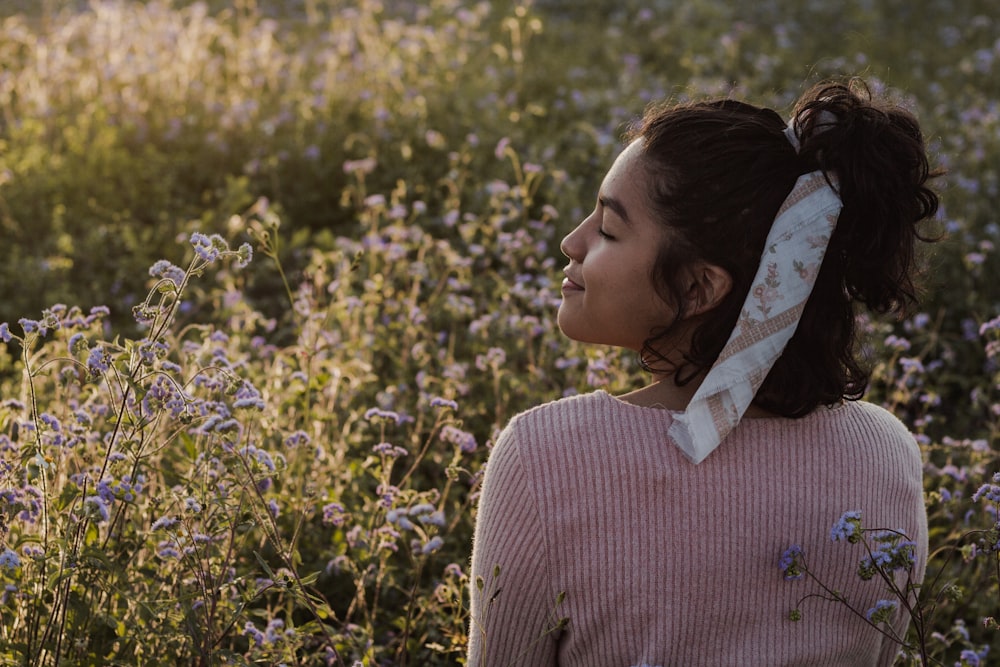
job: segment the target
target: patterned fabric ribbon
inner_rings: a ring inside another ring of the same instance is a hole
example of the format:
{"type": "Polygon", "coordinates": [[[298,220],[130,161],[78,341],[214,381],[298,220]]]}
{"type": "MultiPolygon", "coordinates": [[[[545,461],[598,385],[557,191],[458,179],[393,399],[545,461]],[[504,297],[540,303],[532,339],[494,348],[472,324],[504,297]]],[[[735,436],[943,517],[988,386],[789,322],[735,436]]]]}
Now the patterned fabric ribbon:
{"type": "Polygon", "coordinates": [[[742,309],[741,315],[728,341],[684,412],[676,415],[668,433],[695,465],[705,459],[737,425],[775,362],[794,333],[817,276],[843,203],[820,170],[801,176],[779,210],[766,241],[760,265],[742,309]]]}

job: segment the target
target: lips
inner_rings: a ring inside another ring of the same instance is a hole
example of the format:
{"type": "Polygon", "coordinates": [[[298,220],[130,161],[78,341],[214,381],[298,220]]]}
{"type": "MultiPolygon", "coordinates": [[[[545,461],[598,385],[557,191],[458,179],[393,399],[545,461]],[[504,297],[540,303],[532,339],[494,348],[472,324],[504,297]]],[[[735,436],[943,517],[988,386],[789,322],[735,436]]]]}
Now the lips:
{"type": "Polygon", "coordinates": [[[561,286],[563,291],[583,291],[584,287],[580,284],[567,275],[564,279],[561,286]]]}

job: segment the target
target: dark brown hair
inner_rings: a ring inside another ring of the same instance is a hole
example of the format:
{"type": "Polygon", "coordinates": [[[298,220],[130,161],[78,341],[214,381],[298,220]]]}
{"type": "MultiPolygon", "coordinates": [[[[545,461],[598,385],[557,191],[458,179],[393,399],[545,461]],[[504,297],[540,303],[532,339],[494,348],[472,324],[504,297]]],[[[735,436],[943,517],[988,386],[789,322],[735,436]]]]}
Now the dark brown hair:
{"type": "Polygon", "coordinates": [[[652,332],[640,356],[647,368],[667,362],[654,348],[685,318],[685,267],[698,260],[724,268],[732,277],[733,289],[716,308],[700,316],[683,362],[675,370],[675,382],[684,384],[712,365],[733,329],[757,269],[771,222],[800,175],[819,169],[836,176],[843,207],[815,285],[795,333],[756,396],[755,405],[787,417],[803,416],[819,405],[862,396],[871,374],[858,358],[855,327],[855,304],[862,304],[877,312],[901,314],[916,297],[913,275],[916,241],[927,240],[919,224],[935,215],[939,199],[926,185],[932,175],[919,125],[913,115],[897,105],[874,99],[863,83],[817,85],[799,100],[794,111],[801,148],[797,153],[784,133],[786,123],[775,111],[729,100],[650,108],[626,139],[643,138],[642,162],[651,182],[648,194],[651,210],[671,230],[654,266],[654,280],[665,300],[677,306],[677,315],[671,326],[652,332]],[[832,125],[815,121],[825,112],[837,119],[832,125]]]}

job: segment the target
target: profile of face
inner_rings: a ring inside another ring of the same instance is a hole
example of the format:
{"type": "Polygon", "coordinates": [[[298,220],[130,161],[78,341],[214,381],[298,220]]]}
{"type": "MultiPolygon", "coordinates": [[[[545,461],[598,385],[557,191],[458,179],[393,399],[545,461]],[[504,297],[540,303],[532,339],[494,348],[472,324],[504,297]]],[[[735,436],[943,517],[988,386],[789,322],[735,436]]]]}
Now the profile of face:
{"type": "Polygon", "coordinates": [[[639,351],[654,330],[668,326],[673,321],[675,310],[655,289],[652,278],[652,267],[661,245],[668,242],[668,230],[653,218],[645,192],[647,177],[641,165],[642,138],[630,143],[617,158],[603,180],[594,211],[563,239],[560,248],[569,259],[562,287],[563,298],[558,313],[558,325],[565,336],[582,342],[611,345],[639,351]]]}
{"type": "Polygon", "coordinates": [[[558,312],[558,325],[565,335],[580,342],[610,345],[642,352],[647,340],[670,327],[670,334],[658,341],[659,353],[684,352],[692,328],[703,314],[716,307],[732,289],[732,278],[724,269],[694,258],[680,269],[684,288],[678,302],[666,299],[654,283],[654,264],[664,245],[671,242],[671,227],[656,218],[647,195],[651,178],[643,167],[643,141],[641,137],[629,144],[617,158],[603,180],[594,211],[563,239],[560,248],[570,260],[562,286],[563,299],[558,312]],[[678,303],[683,304],[680,326],[676,326],[678,303]]]}

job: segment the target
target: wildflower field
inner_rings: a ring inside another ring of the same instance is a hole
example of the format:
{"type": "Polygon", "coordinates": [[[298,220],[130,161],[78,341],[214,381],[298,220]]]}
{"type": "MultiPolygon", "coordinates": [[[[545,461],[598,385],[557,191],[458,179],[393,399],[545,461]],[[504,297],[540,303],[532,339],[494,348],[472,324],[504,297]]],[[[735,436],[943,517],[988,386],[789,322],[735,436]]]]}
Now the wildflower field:
{"type": "MultiPolygon", "coordinates": [[[[554,324],[563,264],[557,243],[589,209],[625,125],[653,100],[732,96],[788,112],[800,92],[827,76],[862,75],[874,90],[895,95],[921,118],[935,163],[943,167],[940,240],[923,257],[926,291],[920,308],[903,321],[864,320],[874,377],[868,399],[887,406],[917,434],[924,452],[933,556],[916,602],[886,576],[887,598],[859,618],[877,632],[887,604],[906,604],[915,618],[897,664],[1000,665],[1000,256],[1000,14],[993,0],[574,0],[341,0],[127,1],[3,0],[0,11],[0,665],[462,665],[468,623],[468,566],[477,492],[491,441],[509,417],[534,404],[598,387],[619,392],[644,380],[632,355],[564,340],[554,324]]],[[[867,575],[882,576],[881,551],[896,553],[847,508],[818,529],[843,540],[873,540],[867,575]]],[[[805,574],[801,554],[777,552],[774,577],[805,574]]],[[[839,600],[805,599],[798,614],[822,614],[839,600]]],[[[794,585],[815,593],[823,573],[810,573],[794,585]]]]}

